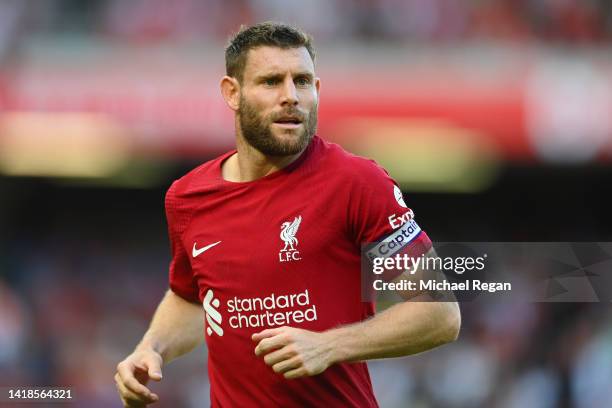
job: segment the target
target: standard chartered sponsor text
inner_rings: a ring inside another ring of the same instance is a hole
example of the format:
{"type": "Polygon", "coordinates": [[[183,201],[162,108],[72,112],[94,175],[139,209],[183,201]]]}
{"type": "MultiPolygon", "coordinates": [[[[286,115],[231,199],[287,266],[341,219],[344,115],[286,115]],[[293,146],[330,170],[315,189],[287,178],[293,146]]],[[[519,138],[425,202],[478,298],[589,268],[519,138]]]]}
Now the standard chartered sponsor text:
{"type": "Polygon", "coordinates": [[[227,301],[227,310],[231,315],[228,320],[229,325],[233,328],[237,328],[271,326],[280,326],[295,323],[301,323],[305,321],[313,321],[317,320],[317,314],[316,305],[311,305],[309,295],[308,288],[304,291],[296,294],[277,295],[273,293],[265,297],[244,298],[234,297],[227,301]]]}

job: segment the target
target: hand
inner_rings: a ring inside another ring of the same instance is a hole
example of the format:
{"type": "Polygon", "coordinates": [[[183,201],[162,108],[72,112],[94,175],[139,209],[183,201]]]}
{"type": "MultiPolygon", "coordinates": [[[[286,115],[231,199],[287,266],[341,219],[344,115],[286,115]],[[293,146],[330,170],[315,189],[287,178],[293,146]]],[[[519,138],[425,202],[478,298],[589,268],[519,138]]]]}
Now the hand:
{"type": "Polygon", "coordinates": [[[264,361],[277,373],[282,373],[286,379],[293,379],[305,376],[311,376],[319,374],[325,370],[333,363],[332,356],[332,349],[325,332],[316,332],[284,326],[276,329],[267,329],[253,335],[252,340],[258,343],[255,349],[256,356],[264,356],[264,361]]]}
{"type": "Polygon", "coordinates": [[[117,365],[117,372],[114,377],[121,400],[126,408],[139,408],[158,401],[159,397],[153,393],[145,386],[150,378],[155,381],[160,381],[162,377],[161,367],[163,362],[161,355],[151,349],[137,350],[130,355],[117,365]]]}

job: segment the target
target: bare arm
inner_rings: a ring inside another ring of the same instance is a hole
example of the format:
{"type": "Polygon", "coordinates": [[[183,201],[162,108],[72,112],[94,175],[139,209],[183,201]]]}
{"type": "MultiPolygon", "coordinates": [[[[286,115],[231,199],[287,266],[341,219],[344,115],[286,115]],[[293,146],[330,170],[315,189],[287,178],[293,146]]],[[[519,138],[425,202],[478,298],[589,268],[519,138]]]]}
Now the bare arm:
{"type": "Polygon", "coordinates": [[[460,314],[458,305],[454,302],[429,302],[407,301],[393,306],[369,320],[356,324],[342,327],[328,331],[324,335],[328,339],[331,350],[331,362],[358,361],[372,359],[404,356],[419,353],[453,341],[457,338],[460,326],[460,314]]]}
{"type": "MultiPolygon", "coordinates": [[[[460,331],[461,321],[459,306],[453,292],[428,292],[416,291],[397,291],[405,301],[394,305],[366,321],[332,330],[327,333],[328,339],[334,350],[332,357],[332,362],[355,361],[382,358],[397,357],[419,353],[456,340],[460,331]]],[[[417,283],[433,273],[437,279],[445,279],[440,272],[420,269],[413,273],[405,272],[394,280],[410,280],[417,283]]],[[[424,256],[437,257],[433,248],[424,256]]]]}
{"type": "MultiPolygon", "coordinates": [[[[319,374],[334,363],[361,361],[371,359],[405,356],[425,351],[455,340],[459,333],[461,322],[459,307],[452,293],[420,293],[416,298],[414,292],[399,292],[407,301],[397,304],[365,321],[320,332],[316,332],[288,327],[265,330],[253,336],[253,340],[258,343],[254,353],[264,357],[264,361],[276,372],[283,373],[286,378],[297,378],[303,376],[319,374]],[[433,301],[424,298],[439,295],[446,301],[433,301]]],[[[400,278],[418,279],[423,277],[423,271],[418,271],[415,275],[403,274],[400,278]]],[[[428,255],[435,256],[435,252],[431,251],[428,255]]]]}
{"type": "Polygon", "coordinates": [[[264,356],[264,360],[275,372],[282,373],[287,379],[319,374],[333,364],[343,362],[351,362],[372,359],[405,356],[425,351],[455,340],[458,336],[460,325],[460,315],[457,303],[451,302],[427,302],[407,301],[396,305],[366,321],[321,332],[316,332],[290,327],[268,329],[253,335],[253,340],[258,343],[255,349],[256,356],[264,356]]]}
{"type": "Polygon", "coordinates": [[[173,359],[189,352],[203,342],[203,324],[205,316],[201,305],[188,302],[170,290],[168,290],[159,305],[154,315],[149,328],[136,348],[151,348],[161,355],[165,364],[173,359]]]}
{"type": "Polygon", "coordinates": [[[118,364],[115,379],[119,393],[125,407],[141,407],[159,400],[158,396],[154,394],[145,386],[149,379],[160,381],[162,377],[161,369],[164,364],[190,351],[203,342],[203,331],[204,311],[199,305],[188,302],[169,289],[158,306],[148,329],[143,338],[132,353],[118,364]]]}

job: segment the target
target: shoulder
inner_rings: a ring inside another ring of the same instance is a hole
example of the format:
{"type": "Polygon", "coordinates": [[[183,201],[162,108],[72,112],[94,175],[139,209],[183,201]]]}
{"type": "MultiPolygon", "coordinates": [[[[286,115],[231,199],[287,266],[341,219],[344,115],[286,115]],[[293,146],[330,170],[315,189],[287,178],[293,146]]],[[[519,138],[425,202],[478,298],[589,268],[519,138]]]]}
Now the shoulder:
{"type": "Polygon", "coordinates": [[[384,181],[390,179],[388,172],[374,160],[369,158],[357,155],[349,152],[337,144],[321,140],[319,148],[322,152],[322,162],[330,173],[342,178],[343,182],[360,185],[384,181]]]}
{"type": "Polygon", "coordinates": [[[206,162],[196,167],[181,177],[173,181],[166,193],[165,202],[167,207],[175,207],[173,208],[188,206],[190,201],[201,199],[202,195],[218,190],[221,181],[219,168],[221,162],[235,152],[231,151],[206,162]]]}
{"type": "Polygon", "coordinates": [[[219,184],[220,180],[220,173],[219,169],[222,161],[226,159],[236,151],[234,150],[223,154],[213,159],[201,164],[173,182],[168,191],[169,194],[179,196],[183,196],[198,192],[219,184]]]}

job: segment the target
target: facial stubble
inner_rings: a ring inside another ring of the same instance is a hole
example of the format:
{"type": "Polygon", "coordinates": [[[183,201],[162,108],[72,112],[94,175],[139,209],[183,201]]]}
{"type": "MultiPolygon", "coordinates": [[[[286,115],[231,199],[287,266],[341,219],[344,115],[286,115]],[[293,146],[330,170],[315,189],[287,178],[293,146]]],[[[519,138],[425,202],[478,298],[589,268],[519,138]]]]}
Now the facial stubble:
{"type": "MultiPolygon", "coordinates": [[[[291,140],[281,140],[273,135],[271,127],[278,117],[262,117],[260,113],[250,104],[243,98],[241,98],[239,108],[239,120],[243,137],[250,145],[262,153],[269,156],[286,156],[300,153],[311,141],[316,131],[318,115],[317,114],[317,105],[314,105],[308,115],[302,118],[302,129],[298,129],[299,134],[291,140]]],[[[296,109],[292,108],[283,111],[281,115],[301,115],[296,109]]]]}

